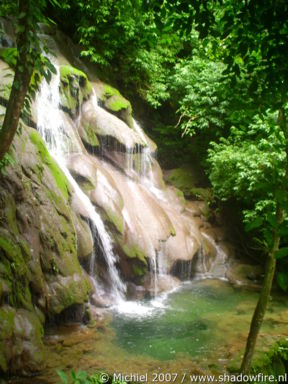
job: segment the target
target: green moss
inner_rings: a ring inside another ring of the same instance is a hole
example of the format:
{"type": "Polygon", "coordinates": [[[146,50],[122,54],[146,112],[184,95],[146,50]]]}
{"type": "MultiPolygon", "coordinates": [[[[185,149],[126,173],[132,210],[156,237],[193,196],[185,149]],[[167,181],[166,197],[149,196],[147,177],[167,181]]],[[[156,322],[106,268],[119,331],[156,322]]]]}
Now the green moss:
{"type": "Polygon", "coordinates": [[[38,366],[42,363],[43,357],[43,329],[42,325],[34,312],[31,312],[23,309],[17,310],[7,305],[0,308],[0,371],[7,372],[9,368],[13,370],[10,359],[19,361],[23,360],[24,366],[29,359],[29,364],[32,362],[38,366]],[[28,348],[23,348],[23,342],[28,340],[29,338],[29,343],[32,346],[28,348]]]}
{"type": "Polygon", "coordinates": [[[170,232],[171,237],[172,236],[176,236],[176,229],[172,226],[171,225],[170,232]]]}
{"type": "Polygon", "coordinates": [[[131,111],[132,110],[131,107],[130,102],[120,95],[115,95],[105,102],[105,107],[113,112],[118,112],[123,109],[128,109],[129,107],[131,111]]]}
{"type": "Polygon", "coordinates": [[[147,265],[147,261],[146,260],[144,251],[140,249],[138,245],[137,244],[130,246],[132,245],[124,244],[123,245],[123,242],[121,247],[126,256],[127,256],[130,258],[136,258],[141,261],[146,265],[147,265]]]}
{"type": "Polygon", "coordinates": [[[112,223],[115,227],[119,233],[124,234],[124,222],[122,216],[119,214],[117,215],[114,210],[113,212],[111,209],[106,209],[106,213],[108,218],[108,221],[112,223]]]}
{"type": "MultiPolygon", "coordinates": [[[[4,297],[11,294],[11,283],[7,280],[4,279],[0,277],[0,304],[3,303],[4,297]]],[[[1,268],[2,264],[0,262],[0,276],[2,275],[1,270],[1,268]]]]}
{"type": "Polygon", "coordinates": [[[105,108],[110,112],[114,114],[128,124],[129,127],[133,129],[134,125],[132,115],[132,109],[131,104],[128,100],[123,97],[117,89],[112,87],[109,85],[105,84],[102,90],[101,94],[99,98],[103,103],[105,108]]]}
{"type": "Polygon", "coordinates": [[[134,264],[133,267],[133,275],[138,278],[142,278],[146,273],[146,268],[143,268],[143,265],[142,267],[136,264],[134,264]]]}
{"type": "Polygon", "coordinates": [[[3,83],[0,87],[0,94],[1,98],[8,101],[10,97],[11,92],[12,84],[4,84],[3,86],[3,83]]]}
{"type": "Polygon", "coordinates": [[[104,89],[102,95],[100,96],[100,100],[103,101],[104,101],[109,98],[115,95],[120,95],[120,92],[115,88],[111,87],[111,86],[106,84],[104,87],[104,89]]]}
{"type": "Polygon", "coordinates": [[[188,167],[182,167],[180,168],[174,169],[169,172],[165,178],[167,182],[173,185],[179,189],[183,192],[185,196],[191,196],[191,190],[195,187],[197,179],[196,178],[193,169],[188,167]]]}
{"type": "Polygon", "coordinates": [[[0,59],[1,59],[5,62],[13,69],[15,69],[16,68],[17,60],[18,53],[16,48],[0,48],[0,59]]]}
{"type": "Polygon", "coordinates": [[[74,280],[73,276],[69,276],[61,285],[59,284],[54,287],[55,294],[50,299],[50,304],[49,302],[50,310],[55,314],[60,314],[63,310],[68,308],[75,304],[82,304],[87,301],[88,301],[89,295],[91,291],[91,285],[88,279],[84,276],[80,279],[74,280]]]}
{"type": "Polygon", "coordinates": [[[11,231],[14,235],[17,235],[19,233],[17,224],[16,215],[16,207],[15,202],[12,196],[11,195],[7,195],[6,197],[5,204],[5,213],[9,227],[11,231]]]}
{"type": "Polygon", "coordinates": [[[0,332],[0,371],[5,372],[7,371],[8,367],[7,357],[6,353],[5,342],[8,339],[12,339],[14,327],[14,320],[16,312],[14,309],[7,310],[7,308],[1,307],[0,310],[0,325],[1,323],[0,332]]]}
{"type": "Polygon", "coordinates": [[[14,243],[13,241],[6,236],[0,234],[0,248],[1,274],[3,278],[9,282],[11,287],[12,287],[11,292],[12,290],[9,300],[12,305],[17,307],[21,306],[28,309],[32,308],[31,294],[29,288],[29,283],[31,280],[31,274],[28,268],[27,263],[23,256],[24,254],[28,259],[31,255],[25,255],[19,245],[14,243]]]}
{"type": "Polygon", "coordinates": [[[212,199],[212,194],[211,189],[207,188],[192,188],[191,191],[191,195],[196,198],[200,200],[209,201],[212,199]]]}
{"type": "Polygon", "coordinates": [[[68,65],[63,65],[65,66],[60,66],[60,77],[61,81],[60,86],[60,91],[61,105],[73,114],[86,99],[90,96],[92,92],[92,88],[91,84],[88,79],[86,74],[78,69],[68,65]]]}
{"type": "MultiPolygon", "coordinates": [[[[76,77],[80,78],[81,77],[87,80],[87,75],[82,71],[74,67],[67,65],[64,65],[60,66],[60,74],[61,80],[67,79],[65,80],[69,81],[72,77],[76,77]]],[[[90,93],[92,89],[91,87],[91,84],[89,84],[90,89],[90,93]]]]}
{"type": "Polygon", "coordinates": [[[83,132],[81,137],[85,142],[93,147],[99,147],[99,145],[100,145],[96,134],[92,126],[88,123],[86,124],[85,124],[83,128],[83,132]]]}
{"type": "Polygon", "coordinates": [[[13,308],[5,307],[1,307],[0,310],[0,325],[1,323],[0,332],[0,339],[9,338],[12,336],[14,327],[14,319],[16,314],[16,310],[13,308]]]}
{"type": "Polygon", "coordinates": [[[70,186],[63,172],[52,158],[49,153],[43,141],[37,131],[30,131],[30,138],[32,142],[36,147],[39,155],[43,163],[47,165],[53,176],[57,186],[62,193],[67,202],[69,195],[71,192],[70,186]]]}

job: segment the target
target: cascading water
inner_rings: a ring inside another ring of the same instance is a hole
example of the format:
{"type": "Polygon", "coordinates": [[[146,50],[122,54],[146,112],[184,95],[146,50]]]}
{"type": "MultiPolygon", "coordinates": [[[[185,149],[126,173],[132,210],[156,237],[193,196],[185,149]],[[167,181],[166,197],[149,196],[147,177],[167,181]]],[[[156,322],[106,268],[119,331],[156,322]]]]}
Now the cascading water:
{"type": "MultiPolygon", "coordinates": [[[[77,146],[77,141],[75,133],[73,138],[73,130],[68,134],[66,130],[67,126],[63,118],[63,114],[59,107],[60,105],[60,96],[59,92],[60,80],[60,74],[57,64],[53,63],[57,71],[56,75],[52,77],[50,84],[45,81],[42,82],[36,102],[37,108],[37,127],[40,134],[46,143],[49,151],[63,171],[74,191],[86,210],[89,213],[92,224],[95,227],[100,238],[102,252],[108,268],[108,272],[110,277],[111,289],[110,293],[116,301],[122,299],[126,288],[119,275],[116,266],[117,259],[113,252],[113,245],[112,240],[105,228],[103,221],[88,197],[81,189],[66,166],[65,159],[65,155],[69,154],[69,150],[72,141],[74,145],[74,151],[79,152],[83,151],[80,145],[77,146]]],[[[92,255],[90,270],[94,272],[95,253],[94,260],[92,255]]],[[[94,101],[97,106],[97,99],[94,101]]]]}
{"type": "Polygon", "coordinates": [[[223,280],[227,280],[225,276],[227,268],[227,260],[228,256],[223,247],[219,244],[210,236],[207,233],[203,232],[201,234],[206,241],[215,249],[215,254],[214,261],[212,258],[208,258],[204,250],[202,245],[198,254],[198,259],[195,268],[197,276],[201,278],[215,278],[223,280]]]}
{"type": "MultiPolygon", "coordinates": [[[[116,266],[118,258],[114,255],[112,239],[105,229],[103,221],[88,197],[81,189],[66,167],[65,158],[71,151],[81,153],[83,150],[76,132],[81,123],[81,107],[78,118],[73,122],[73,127],[68,130],[65,114],[59,107],[60,103],[60,96],[59,92],[60,78],[59,70],[56,64],[57,74],[53,76],[50,85],[43,81],[37,100],[38,124],[38,130],[46,142],[49,150],[62,169],[86,211],[89,212],[91,230],[95,232],[93,237],[95,243],[98,234],[100,253],[104,256],[110,287],[108,293],[117,301],[123,305],[125,286],[121,280],[116,266]]],[[[147,137],[138,123],[134,120],[134,127],[133,134],[138,136],[139,144],[132,148],[131,143],[126,146],[126,173],[129,178],[125,185],[131,190],[131,194],[135,195],[136,182],[152,196],[162,203],[164,208],[169,206],[169,199],[165,192],[157,187],[154,181],[153,166],[153,157],[147,137]]],[[[151,241],[149,262],[150,276],[150,291],[154,297],[160,292],[158,286],[160,276],[166,278],[170,275],[166,242],[159,239],[159,245],[155,249],[151,241]]],[[[99,280],[95,266],[96,253],[94,250],[90,265],[90,274],[94,278],[96,294],[101,297],[108,291],[99,280]]],[[[90,104],[99,117],[103,115],[103,110],[97,103],[97,98],[93,89],[90,104]]],[[[129,216],[124,207],[122,213],[127,226],[133,220],[133,214],[129,216]]],[[[221,269],[217,261],[214,269],[216,277],[220,277],[221,269]]],[[[192,275],[191,269],[192,264],[190,261],[187,279],[192,275]]],[[[123,151],[123,148],[111,147],[113,151],[123,151]]],[[[215,245],[219,254],[221,249],[215,245]]],[[[109,144],[105,151],[109,150],[109,144]]]]}
{"type": "Polygon", "coordinates": [[[140,173],[141,180],[143,183],[143,180],[150,180],[151,182],[152,176],[152,165],[153,157],[146,138],[144,133],[142,129],[138,123],[134,118],[133,120],[133,125],[135,130],[145,145],[144,147],[140,148],[137,149],[138,157],[138,161],[139,165],[138,169],[139,175],[140,173]]]}

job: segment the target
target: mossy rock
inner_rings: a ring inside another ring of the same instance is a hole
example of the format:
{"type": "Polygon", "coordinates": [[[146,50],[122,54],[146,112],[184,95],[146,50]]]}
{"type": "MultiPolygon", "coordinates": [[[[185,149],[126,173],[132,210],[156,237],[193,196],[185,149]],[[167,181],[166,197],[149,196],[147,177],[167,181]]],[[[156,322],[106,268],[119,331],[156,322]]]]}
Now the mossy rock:
{"type": "Polygon", "coordinates": [[[183,166],[183,167],[170,170],[166,172],[164,176],[165,180],[165,181],[179,189],[183,192],[185,197],[190,196],[191,194],[191,189],[195,188],[196,186],[197,180],[194,173],[193,169],[188,166],[183,166]]]}
{"type": "Polygon", "coordinates": [[[198,187],[199,174],[195,168],[189,165],[183,165],[182,167],[170,170],[165,172],[164,177],[165,181],[170,184],[181,190],[186,198],[195,198],[200,200],[209,201],[212,197],[211,190],[208,188],[202,188],[198,187]]]}
{"type": "Polygon", "coordinates": [[[71,276],[64,277],[58,276],[53,283],[52,280],[49,285],[50,293],[47,304],[49,309],[49,314],[55,315],[59,314],[70,307],[76,304],[82,304],[88,301],[90,292],[91,292],[92,288],[90,281],[86,275],[84,273],[80,274],[75,274],[71,276]]]}
{"type": "Polygon", "coordinates": [[[11,306],[5,305],[0,308],[0,372],[9,372],[14,374],[19,373],[23,373],[23,367],[25,367],[25,373],[39,370],[39,366],[43,363],[43,326],[35,313],[22,309],[17,310],[11,306]]]}
{"type": "Polygon", "coordinates": [[[126,244],[122,237],[118,236],[117,241],[119,247],[120,261],[120,267],[122,274],[126,280],[134,283],[142,285],[144,282],[144,278],[148,271],[148,267],[147,258],[145,257],[145,253],[141,250],[137,244],[126,244]]]}
{"type": "Polygon", "coordinates": [[[77,256],[77,242],[75,224],[70,205],[70,187],[64,174],[49,154],[43,141],[36,131],[24,125],[15,136],[11,150],[15,161],[14,166],[7,166],[5,176],[0,175],[0,335],[3,328],[7,337],[4,341],[0,340],[0,369],[14,373],[23,371],[28,372],[38,370],[41,366],[40,356],[43,331],[42,325],[47,317],[57,314],[77,304],[81,305],[88,300],[91,287],[89,279],[82,269],[77,256]],[[9,328],[9,318],[14,318],[15,328],[9,328]],[[11,308],[4,313],[1,320],[2,307],[11,308]],[[5,320],[5,329],[1,326],[5,320]]]}
{"type": "Polygon", "coordinates": [[[16,307],[23,307],[31,310],[33,308],[29,284],[32,280],[32,276],[27,264],[32,255],[26,253],[30,250],[22,247],[13,240],[8,233],[6,234],[2,229],[0,232],[0,275],[7,283],[8,288],[11,293],[9,297],[9,302],[16,307]]]}
{"type": "Polygon", "coordinates": [[[210,188],[198,188],[194,187],[196,188],[191,188],[191,197],[193,197],[197,199],[198,200],[202,200],[207,202],[211,201],[213,194],[212,196],[212,192],[210,188]]]}
{"type": "Polygon", "coordinates": [[[82,128],[80,134],[81,138],[84,142],[84,143],[89,145],[90,146],[95,148],[100,146],[99,139],[98,141],[97,135],[93,127],[88,123],[86,123],[82,128]]]}
{"type": "Polygon", "coordinates": [[[112,223],[112,224],[120,234],[124,235],[124,230],[125,228],[123,216],[119,213],[114,210],[107,208],[106,207],[105,211],[107,218],[108,222],[112,223]]]}
{"type": "Polygon", "coordinates": [[[100,100],[104,102],[105,101],[111,97],[117,95],[117,96],[120,95],[120,91],[115,88],[107,84],[105,84],[102,91],[100,98],[100,100]]]}
{"type": "Polygon", "coordinates": [[[102,103],[104,108],[108,111],[115,115],[125,122],[131,128],[133,128],[132,107],[130,102],[122,96],[118,90],[106,84],[103,88],[100,98],[101,103],[102,103]]]}
{"type": "Polygon", "coordinates": [[[67,179],[63,172],[52,158],[48,151],[46,146],[44,142],[40,136],[37,131],[30,131],[30,138],[32,142],[36,147],[42,162],[47,165],[53,176],[57,186],[62,193],[67,202],[69,195],[71,195],[71,189],[67,179]]]}
{"type": "Polygon", "coordinates": [[[126,256],[132,259],[134,258],[138,259],[146,264],[146,259],[144,251],[140,249],[138,245],[137,244],[131,245],[126,244],[122,243],[122,250],[126,256]]]}
{"type": "Polygon", "coordinates": [[[92,87],[88,79],[86,74],[78,69],[68,65],[61,65],[60,68],[60,100],[62,108],[67,112],[74,118],[77,113],[79,109],[83,102],[91,95],[92,91],[92,87]]]}

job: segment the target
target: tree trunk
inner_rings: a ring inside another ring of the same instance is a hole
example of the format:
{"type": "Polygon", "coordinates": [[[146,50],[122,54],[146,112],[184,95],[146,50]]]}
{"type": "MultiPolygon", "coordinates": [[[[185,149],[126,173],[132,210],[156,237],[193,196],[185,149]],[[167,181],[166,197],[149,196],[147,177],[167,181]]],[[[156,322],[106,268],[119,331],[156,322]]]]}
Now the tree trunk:
{"type": "MultiPolygon", "coordinates": [[[[274,276],[275,272],[276,264],[275,253],[279,250],[280,237],[275,232],[274,238],[274,242],[272,251],[268,254],[265,267],[265,275],[259,299],[253,315],[251,323],[244,356],[242,362],[241,369],[241,373],[246,374],[250,371],[252,360],[253,355],[258,335],[263,321],[267,306],[270,294],[274,276]]],[[[282,211],[277,207],[278,212],[277,213],[280,218],[282,215],[282,211]]]]}
{"type": "Polygon", "coordinates": [[[18,52],[18,56],[16,68],[10,96],[8,103],[4,120],[0,134],[0,162],[8,150],[12,142],[17,129],[26,94],[27,94],[32,73],[33,67],[29,52],[30,45],[29,36],[29,25],[28,21],[29,15],[29,0],[19,0],[19,14],[25,14],[25,16],[19,20],[19,28],[21,32],[18,35],[17,44],[18,52]]]}

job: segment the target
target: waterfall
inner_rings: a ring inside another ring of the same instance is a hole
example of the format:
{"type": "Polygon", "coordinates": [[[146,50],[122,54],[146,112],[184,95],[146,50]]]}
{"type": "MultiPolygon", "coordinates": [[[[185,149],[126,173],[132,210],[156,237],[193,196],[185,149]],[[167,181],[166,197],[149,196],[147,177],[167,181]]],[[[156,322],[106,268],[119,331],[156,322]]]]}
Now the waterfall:
{"type": "Polygon", "coordinates": [[[224,249],[222,245],[217,243],[213,238],[203,231],[201,234],[204,239],[209,243],[210,243],[215,250],[215,259],[209,258],[204,250],[202,245],[198,254],[198,259],[195,268],[196,273],[199,277],[204,278],[215,278],[223,280],[226,280],[226,274],[227,266],[226,264],[228,256],[224,249]]]}
{"type": "Polygon", "coordinates": [[[139,158],[138,160],[140,165],[138,171],[142,180],[147,179],[151,181],[152,179],[152,164],[153,158],[148,144],[147,139],[142,129],[138,123],[134,118],[133,120],[133,125],[136,132],[145,145],[146,146],[138,149],[137,150],[138,155],[139,153],[139,158]]]}
{"type": "MultiPolygon", "coordinates": [[[[81,189],[71,174],[66,165],[65,160],[65,155],[69,154],[71,147],[71,141],[75,151],[81,152],[82,149],[77,140],[75,127],[67,132],[68,127],[64,120],[63,113],[60,109],[60,96],[59,92],[60,80],[60,75],[58,66],[53,63],[57,71],[57,75],[53,76],[49,85],[44,79],[41,85],[36,101],[37,115],[37,127],[40,134],[46,143],[50,153],[63,171],[74,191],[77,196],[90,216],[90,219],[98,234],[100,239],[100,246],[107,265],[111,284],[111,293],[114,299],[118,300],[122,298],[126,289],[125,285],[121,280],[116,267],[117,259],[113,252],[113,242],[105,227],[100,215],[96,212],[95,208],[86,194],[81,189]]],[[[93,254],[91,261],[90,270],[93,274],[96,254],[93,254]]],[[[96,95],[93,96],[97,105],[96,95]]],[[[96,239],[94,232],[94,243],[96,239]]],[[[97,288],[97,280],[95,285],[97,288]]]]}

